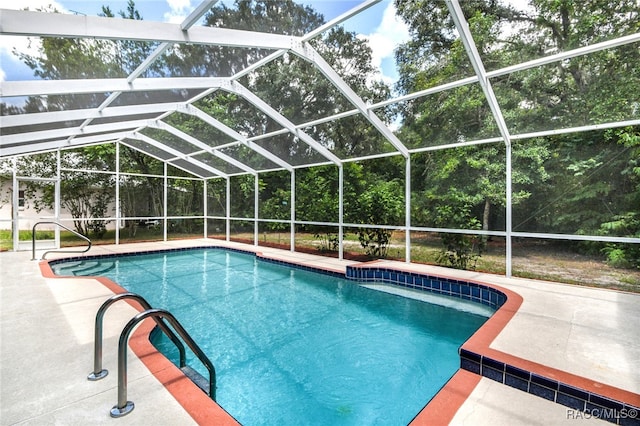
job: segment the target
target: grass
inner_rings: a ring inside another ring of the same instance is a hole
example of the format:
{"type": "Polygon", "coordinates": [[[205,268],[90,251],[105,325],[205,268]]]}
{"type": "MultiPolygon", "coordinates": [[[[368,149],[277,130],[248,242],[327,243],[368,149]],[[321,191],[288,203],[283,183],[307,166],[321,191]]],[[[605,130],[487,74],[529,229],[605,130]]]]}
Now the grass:
{"type": "MultiPolygon", "coordinates": [[[[550,244],[540,245],[519,243],[513,250],[512,261],[512,274],[516,277],[544,280],[570,284],[614,289],[640,293],[640,269],[629,269],[615,268],[609,265],[601,258],[579,254],[569,251],[566,246],[550,244]]],[[[441,249],[440,239],[435,236],[426,234],[412,237],[411,262],[437,265],[437,256],[441,249]]],[[[506,269],[504,242],[496,241],[489,243],[486,251],[478,259],[474,270],[496,274],[504,274],[506,269]]],[[[313,234],[295,233],[295,249],[321,255],[337,257],[337,252],[320,250],[320,241],[315,238],[313,234]]],[[[121,230],[120,243],[126,243],[148,241],[163,241],[162,228],[150,229],[138,228],[135,236],[131,236],[126,230],[121,230]]],[[[259,245],[270,246],[289,249],[290,237],[287,232],[259,233],[259,245]]],[[[366,261],[367,257],[359,243],[356,235],[347,232],[344,241],[344,257],[366,261]]],[[[405,261],[405,242],[403,233],[393,234],[387,258],[401,261],[405,261]]],[[[83,241],[70,233],[61,231],[61,246],[66,247],[85,245],[83,241]]],[[[11,231],[0,230],[0,250],[10,250],[12,246],[11,231]]],[[[111,230],[100,238],[91,238],[94,245],[115,244],[115,231],[111,230]]],[[[177,232],[169,232],[168,239],[198,238],[203,236],[199,233],[177,232]]],[[[235,241],[253,243],[254,234],[237,232],[230,237],[235,241]]],[[[53,231],[37,231],[37,239],[54,239],[53,231]]],[[[20,241],[31,241],[31,231],[20,231],[20,241]]],[[[224,239],[224,235],[209,235],[213,238],[224,239]]]]}
{"type": "MultiPolygon", "coordinates": [[[[150,229],[144,228],[138,228],[135,236],[131,236],[126,230],[121,230],[120,235],[120,243],[127,243],[149,241],[163,241],[163,233],[161,228],[150,229]]],[[[66,231],[60,231],[60,237],[61,247],[70,247],[86,245],[85,241],[66,231]]],[[[115,244],[115,230],[110,230],[100,237],[90,236],[93,245],[115,244]]],[[[11,231],[7,230],[0,230],[0,251],[6,251],[12,249],[13,244],[11,231]]],[[[174,232],[169,232],[168,239],[180,239],[187,238],[202,237],[202,233],[174,232]]],[[[41,230],[43,231],[36,231],[36,240],[54,240],[54,231],[41,230]]],[[[19,237],[19,241],[32,241],[32,232],[29,230],[20,230],[19,237]]]]}

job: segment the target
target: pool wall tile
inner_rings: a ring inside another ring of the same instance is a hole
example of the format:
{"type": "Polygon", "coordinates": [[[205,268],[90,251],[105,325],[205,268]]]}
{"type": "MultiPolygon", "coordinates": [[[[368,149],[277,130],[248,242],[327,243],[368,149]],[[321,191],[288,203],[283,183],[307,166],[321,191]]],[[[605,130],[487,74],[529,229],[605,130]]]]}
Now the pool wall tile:
{"type": "Polygon", "coordinates": [[[507,364],[505,368],[506,373],[514,376],[524,380],[528,382],[531,378],[531,373],[522,369],[515,367],[512,366],[507,364]]]}
{"type": "Polygon", "coordinates": [[[571,396],[587,401],[589,397],[589,393],[579,389],[572,386],[568,386],[560,383],[559,388],[559,392],[571,396]]]}
{"type": "Polygon", "coordinates": [[[558,389],[559,384],[557,381],[548,379],[542,376],[536,374],[532,374],[531,377],[531,382],[545,387],[552,390],[557,391],[558,389]]]}
{"type": "Polygon", "coordinates": [[[624,406],[622,403],[605,398],[595,394],[591,394],[588,401],[602,407],[620,411],[624,406]]]}
{"type": "Polygon", "coordinates": [[[586,404],[585,412],[591,416],[599,419],[608,421],[615,424],[618,424],[618,420],[621,416],[620,412],[610,408],[601,407],[601,406],[589,403],[586,404]]]}
{"type": "Polygon", "coordinates": [[[521,390],[525,392],[528,392],[529,385],[529,381],[509,374],[505,374],[504,379],[504,384],[511,387],[521,390]]]}
{"type": "Polygon", "coordinates": [[[411,272],[407,272],[372,266],[361,267],[348,265],[346,269],[346,278],[361,282],[379,282],[445,295],[472,301],[497,309],[506,302],[506,295],[496,289],[486,286],[471,282],[461,281],[444,277],[439,277],[411,272]]]}
{"type": "Polygon", "coordinates": [[[480,375],[481,371],[480,365],[482,365],[478,362],[475,362],[468,359],[462,358],[461,361],[461,368],[463,369],[474,373],[480,375]]]}
{"type": "Polygon", "coordinates": [[[469,351],[465,349],[460,349],[460,354],[461,358],[465,359],[465,358],[475,362],[480,363],[482,360],[482,356],[473,352],[469,351]]]}
{"type": "Polygon", "coordinates": [[[530,382],[529,387],[529,393],[543,398],[551,401],[555,401],[556,392],[553,390],[544,386],[536,384],[537,383],[530,382]]]}
{"type": "Polygon", "coordinates": [[[504,372],[493,368],[487,367],[486,365],[482,365],[481,375],[488,378],[501,383],[504,383],[504,372]]]}
{"type": "Polygon", "coordinates": [[[501,371],[505,371],[505,364],[499,361],[496,361],[492,359],[488,358],[485,357],[484,362],[483,364],[488,367],[501,371]]]}
{"type": "Polygon", "coordinates": [[[582,399],[560,392],[559,391],[556,398],[556,402],[567,407],[582,411],[585,411],[586,400],[582,399]]]}
{"type": "Polygon", "coordinates": [[[460,368],[520,390],[557,403],[569,408],[583,412],[584,416],[596,418],[620,425],[640,426],[640,417],[636,413],[640,413],[640,408],[604,397],[593,392],[587,391],[525,370],[474,352],[467,349],[461,348],[459,352],[461,360],[460,368]],[[631,412],[634,417],[629,416],[631,412]]]}

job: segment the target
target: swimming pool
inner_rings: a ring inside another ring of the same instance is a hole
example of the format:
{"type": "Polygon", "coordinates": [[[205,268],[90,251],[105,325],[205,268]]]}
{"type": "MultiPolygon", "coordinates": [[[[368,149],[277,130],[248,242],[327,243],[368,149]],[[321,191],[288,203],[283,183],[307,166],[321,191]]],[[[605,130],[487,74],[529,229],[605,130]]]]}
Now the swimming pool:
{"type": "MultiPolygon", "coordinates": [[[[335,275],[322,274],[262,261],[252,255],[216,249],[192,250],[87,260],[82,262],[53,264],[52,269],[59,275],[103,275],[129,290],[142,295],[155,307],[168,309],[178,318],[215,365],[217,373],[217,403],[244,425],[277,424],[407,424],[456,371],[460,364],[457,348],[484,323],[492,311],[474,303],[432,296],[432,304],[374,290],[335,275]]],[[[172,346],[161,340],[154,343],[175,362],[178,358],[172,346]]],[[[188,364],[207,376],[197,360],[188,358],[188,364]]]]}

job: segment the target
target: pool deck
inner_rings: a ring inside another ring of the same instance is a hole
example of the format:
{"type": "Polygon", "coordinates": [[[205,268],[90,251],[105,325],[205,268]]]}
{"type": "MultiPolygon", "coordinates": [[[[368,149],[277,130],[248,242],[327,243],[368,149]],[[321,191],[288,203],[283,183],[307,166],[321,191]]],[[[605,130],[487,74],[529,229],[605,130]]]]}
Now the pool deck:
{"type": "MultiPolygon", "coordinates": [[[[31,261],[31,252],[0,252],[0,425],[41,425],[45,424],[180,425],[196,424],[201,417],[193,417],[157,378],[135,353],[128,354],[128,397],[135,402],[135,410],[124,418],[112,419],[108,413],[117,401],[117,340],[122,327],[137,311],[127,303],[114,305],[105,316],[103,366],[111,372],[104,380],[92,382],[85,379],[93,368],[93,334],[95,314],[98,308],[113,292],[99,281],[91,278],[44,278],[37,261],[31,261]]],[[[523,301],[513,315],[488,343],[487,351],[513,361],[514,365],[530,365],[562,382],[584,383],[585,387],[619,395],[630,405],[640,406],[640,295],[599,289],[389,261],[378,261],[375,265],[435,275],[443,275],[495,285],[519,294],[523,301]]],[[[464,371],[454,377],[464,391],[458,394],[453,382],[444,398],[442,424],[473,425],[503,425],[612,424],[593,415],[584,415],[557,403],[464,371]],[[449,404],[446,398],[459,399],[461,403],[449,404]]],[[[209,245],[239,248],[290,262],[339,271],[356,262],[220,241],[200,239],[151,243],[94,246],[89,254],[106,254],[209,245]]],[[[438,419],[423,420],[419,417],[414,424],[438,424],[438,419]]],[[[626,418],[627,424],[640,424],[640,418],[626,418]]],[[[51,253],[50,259],[64,256],[51,253]]],[[[221,424],[213,420],[206,422],[199,423],[221,424]]]]}

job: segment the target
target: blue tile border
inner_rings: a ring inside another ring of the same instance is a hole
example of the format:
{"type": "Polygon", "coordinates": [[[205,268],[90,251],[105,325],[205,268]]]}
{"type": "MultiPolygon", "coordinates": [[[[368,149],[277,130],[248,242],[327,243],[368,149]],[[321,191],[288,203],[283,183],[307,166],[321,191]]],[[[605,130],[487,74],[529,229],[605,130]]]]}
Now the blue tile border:
{"type": "MultiPolygon", "coordinates": [[[[265,257],[258,255],[257,254],[257,258],[261,261],[278,265],[290,267],[302,270],[331,276],[339,278],[344,278],[345,276],[342,272],[332,271],[316,267],[294,263],[282,260],[265,257]]],[[[250,253],[249,251],[244,253],[250,253]]]]}
{"type": "Polygon", "coordinates": [[[346,278],[360,282],[381,282],[394,285],[458,298],[475,302],[488,306],[496,310],[505,303],[507,298],[505,294],[498,290],[483,284],[467,281],[412,272],[405,272],[389,268],[370,266],[365,267],[357,266],[346,266],[346,278]]]}
{"type": "Polygon", "coordinates": [[[170,248],[155,250],[150,250],[131,252],[101,254],[81,256],[75,256],[49,260],[47,261],[49,265],[54,265],[60,263],[75,261],[101,259],[113,257],[127,257],[149,255],[183,251],[209,249],[217,249],[233,251],[248,254],[253,254],[255,253],[236,249],[217,246],[193,246],[195,247],[174,248],[170,248]]]}
{"type": "Polygon", "coordinates": [[[567,411],[568,418],[598,418],[614,424],[640,426],[640,408],[618,401],[539,375],[482,355],[461,348],[459,352],[461,360],[460,368],[520,390],[557,403],[581,413],[567,411]]]}
{"type": "Polygon", "coordinates": [[[229,251],[254,256],[261,261],[295,268],[337,277],[344,278],[344,274],[334,271],[289,262],[272,258],[264,257],[259,253],[230,247],[214,246],[192,246],[194,247],[174,248],[170,248],[155,250],[148,250],[135,252],[113,253],[96,255],[78,256],[49,260],[49,265],[54,265],[60,263],[84,260],[89,260],[102,259],[112,257],[127,257],[149,255],[196,250],[216,250],[229,251]]]}

